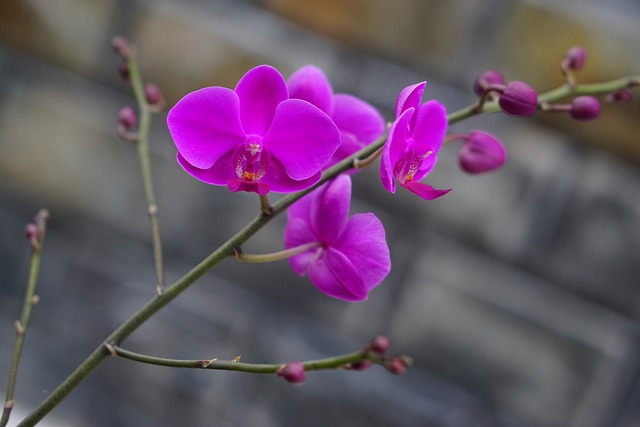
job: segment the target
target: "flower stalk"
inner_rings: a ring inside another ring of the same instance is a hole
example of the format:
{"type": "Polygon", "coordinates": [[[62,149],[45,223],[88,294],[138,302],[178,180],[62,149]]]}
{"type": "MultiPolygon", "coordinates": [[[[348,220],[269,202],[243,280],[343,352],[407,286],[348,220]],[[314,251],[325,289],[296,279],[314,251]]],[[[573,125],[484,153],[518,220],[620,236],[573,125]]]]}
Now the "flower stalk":
{"type": "Polygon", "coordinates": [[[128,74],[138,106],[140,121],[136,142],[137,151],[147,205],[147,211],[149,218],[156,274],[156,293],[161,294],[165,288],[164,266],[158,212],[153,182],[149,148],[149,135],[152,114],[155,110],[148,102],[143,82],[136,59],[135,49],[131,46],[129,53],[126,59],[126,63],[128,68],[128,74]]]}
{"type": "Polygon", "coordinates": [[[36,290],[39,273],[41,255],[49,213],[46,209],[41,209],[35,217],[34,223],[27,226],[27,233],[31,246],[31,259],[28,279],[21,316],[15,323],[16,331],[16,340],[9,375],[4,408],[0,422],[0,427],[6,426],[9,420],[10,415],[14,405],[14,398],[19,364],[33,306],[36,305],[39,299],[36,294],[36,290]]]}
{"type": "MultiPolygon", "coordinates": [[[[275,374],[282,363],[273,364],[259,363],[250,363],[240,362],[238,358],[227,360],[220,360],[216,358],[211,359],[189,360],[174,359],[162,358],[138,353],[128,350],[116,345],[110,345],[110,352],[112,349],[114,355],[138,362],[155,365],[178,368],[201,369],[222,370],[243,372],[247,373],[270,374],[275,374]]],[[[375,363],[382,364],[382,358],[374,353],[359,350],[354,352],[344,354],[320,359],[305,361],[301,362],[306,371],[337,369],[344,368],[364,360],[371,360],[375,363]]]]}
{"type": "Polygon", "coordinates": [[[267,254],[247,254],[243,252],[238,248],[234,249],[234,256],[236,260],[247,263],[265,263],[288,259],[289,258],[300,254],[321,245],[321,242],[308,242],[310,243],[303,244],[299,246],[267,254]]]}

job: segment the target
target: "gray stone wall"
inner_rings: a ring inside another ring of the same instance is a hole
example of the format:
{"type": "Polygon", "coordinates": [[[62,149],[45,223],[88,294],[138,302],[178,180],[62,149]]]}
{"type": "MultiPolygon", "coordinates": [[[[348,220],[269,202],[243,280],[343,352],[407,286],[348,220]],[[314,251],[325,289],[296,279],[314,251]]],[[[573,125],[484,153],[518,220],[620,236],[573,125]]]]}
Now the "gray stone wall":
{"type": "MultiPolygon", "coordinates": [[[[633,427],[640,423],[640,351],[638,339],[640,311],[640,152],[636,128],[640,105],[637,100],[623,108],[605,104],[600,121],[581,125],[556,116],[524,121],[498,115],[470,120],[453,128],[455,132],[482,127],[498,135],[508,146],[509,162],[503,170],[477,178],[464,175],[456,165],[456,147],[446,146],[429,181],[433,186],[455,188],[448,196],[428,204],[403,191],[391,196],[381,188],[376,169],[355,175],[353,212],[375,211],[387,228],[394,267],[390,276],[364,303],[348,304],[326,298],[282,263],[255,266],[225,262],[127,340],[128,348],[155,355],[178,358],[233,358],[257,362],[309,359],[350,351],[380,332],[393,337],[395,351],[413,355],[416,367],[400,378],[383,371],[310,373],[304,386],[295,388],[275,377],[220,372],[180,371],[110,359],[42,424],[53,426],[430,426],[633,427]]],[[[161,86],[170,106],[189,91],[208,85],[231,86],[251,66],[268,62],[287,74],[309,62],[323,67],[337,90],[353,92],[377,105],[389,120],[397,93],[408,84],[429,80],[426,96],[439,99],[452,110],[474,101],[469,86],[475,75],[487,68],[502,68],[510,78],[528,81],[543,89],[560,83],[558,63],[568,46],[583,43],[590,51],[584,82],[640,71],[639,9],[636,2],[521,1],[487,0],[471,2],[344,0],[196,1],[67,0],[55,2],[6,0],[0,6],[0,283],[0,384],[5,384],[13,342],[13,321],[19,314],[29,255],[23,235],[24,225],[41,206],[52,210],[39,290],[41,301],[34,313],[20,373],[16,411],[23,414],[33,408],[114,328],[154,295],[154,274],[145,208],[134,147],[117,139],[114,128],[119,108],[134,101],[117,75],[109,41],[114,34],[124,34],[138,46],[143,76],[161,86]]],[[[152,126],[152,153],[169,280],[176,279],[257,214],[258,204],[253,194],[236,194],[192,180],[175,164],[175,151],[161,114],[152,126]]],[[[281,249],[282,217],[247,243],[247,250],[261,252],[281,249]]]]}

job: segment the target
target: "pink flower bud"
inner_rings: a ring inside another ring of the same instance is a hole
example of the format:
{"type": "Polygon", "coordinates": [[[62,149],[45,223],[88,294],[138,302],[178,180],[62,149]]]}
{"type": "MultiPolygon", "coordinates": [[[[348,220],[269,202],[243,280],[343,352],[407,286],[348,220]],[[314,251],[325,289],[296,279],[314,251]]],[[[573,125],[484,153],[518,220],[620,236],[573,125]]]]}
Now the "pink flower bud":
{"type": "Polygon", "coordinates": [[[302,384],[305,380],[305,373],[303,364],[297,361],[295,362],[291,362],[281,365],[276,371],[276,375],[283,377],[287,381],[296,384],[302,384]]]}
{"type": "Polygon", "coordinates": [[[162,106],[164,103],[164,99],[162,94],[159,88],[153,83],[147,83],[144,87],[144,92],[146,100],[149,105],[156,106],[162,106]]]}
{"type": "Polygon", "coordinates": [[[506,151],[502,143],[493,135],[487,132],[475,130],[468,134],[460,151],[458,159],[460,167],[466,172],[472,174],[477,174],[493,170],[502,167],[506,160],[506,151]]]}
{"type": "Polygon", "coordinates": [[[600,114],[600,102],[595,98],[591,96],[581,96],[574,98],[571,104],[570,114],[573,119],[580,121],[591,121],[597,119],[600,114]]]}
{"type": "Polygon", "coordinates": [[[371,342],[367,345],[367,349],[376,353],[383,354],[387,352],[390,347],[391,347],[392,343],[391,339],[383,335],[379,335],[371,340],[371,342]]]}
{"type": "Polygon", "coordinates": [[[114,50],[121,58],[125,60],[129,59],[131,52],[130,46],[128,42],[124,37],[120,36],[115,36],[112,40],[112,46],[114,50]]]}
{"type": "Polygon", "coordinates": [[[614,102],[623,103],[630,102],[633,98],[632,92],[628,89],[622,89],[617,91],[611,92],[606,95],[607,102],[614,102]]]}
{"type": "Polygon", "coordinates": [[[537,94],[533,88],[523,82],[517,81],[513,81],[508,84],[502,93],[499,100],[499,104],[503,111],[508,115],[526,117],[534,115],[537,110],[537,94]]]}
{"type": "Polygon", "coordinates": [[[348,365],[348,369],[359,371],[363,371],[369,369],[373,364],[372,360],[366,359],[361,361],[352,363],[348,365]]]}
{"type": "Polygon", "coordinates": [[[126,106],[122,108],[119,113],[119,124],[126,130],[130,130],[134,128],[138,123],[137,114],[135,110],[131,107],[126,106]]]}
{"type": "Polygon", "coordinates": [[[39,227],[34,223],[29,223],[26,227],[25,231],[27,239],[28,239],[30,244],[32,248],[36,248],[38,245],[39,240],[41,236],[41,231],[39,227]]]}
{"type": "Polygon", "coordinates": [[[388,371],[396,375],[404,374],[410,365],[410,361],[405,357],[393,357],[385,361],[384,365],[388,371]]]}
{"type": "Polygon", "coordinates": [[[122,79],[126,82],[130,82],[130,75],[129,68],[127,62],[128,61],[122,60],[118,63],[118,73],[122,79]]]}
{"type": "Polygon", "coordinates": [[[487,70],[480,74],[475,80],[473,84],[473,90],[476,95],[482,96],[485,92],[490,86],[499,85],[504,85],[505,81],[503,75],[499,71],[493,70],[487,70]]]}
{"type": "Polygon", "coordinates": [[[586,51],[583,47],[579,46],[573,46],[566,53],[561,65],[563,69],[568,70],[572,70],[576,71],[582,69],[586,60],[586,51]]]}

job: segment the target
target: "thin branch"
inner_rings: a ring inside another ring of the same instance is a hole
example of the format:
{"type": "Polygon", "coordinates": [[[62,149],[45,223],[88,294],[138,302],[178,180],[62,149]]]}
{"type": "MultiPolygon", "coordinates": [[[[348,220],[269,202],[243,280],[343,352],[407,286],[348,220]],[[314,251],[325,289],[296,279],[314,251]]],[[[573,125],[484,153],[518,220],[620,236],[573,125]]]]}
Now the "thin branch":
{"type": "Polygon", "coordinates": [[[158,208],[155,196],[149,149],[149,133],[151,122],[152,110],[146,99],[144,91],[143,81],[139,71],[136,58],[135,49],[131,48],[131,52],[127,60],[127,64],[134,95],[138,105],[140,120],[136,144],[146,200],[148,213],[150,224],[157,282],[155,291],[159,294],[163,292],[165,285],[164,266],[161,239],[158,215],[158,208]]]}
{"type": "MultiPolygon", "coordinates": [[[[116,345],[109,345],[115,355],[131,360],[147,364],[178,368],[205,369],[235,371],[249,373],[270,374],[274,374],[283,363],[274,364],[254,363],[250,363],[240,362],[238,358],[231,360],[206,359],[194,360],[169,359],[146,355],[130,351],[116,345]]],[[[301,362],[304,367],[305,371],[336,369],[346,368],[353,364],[366,360],[370,360],[375,363],[382,364],[384,359],[378,355],[362,350],[332,357],[301,362]]]]}
{"type": "Polygon", "coordinates": [[[43,245],[49,213],[46,209],[41,209],[37,214],[34,221],[34,227],[27,228],[32,250],[31,257],[29,275],[25,293],[23,307],[20,319],[16,321],[16,340],[10,369],[4,408],[2,416],[0,420],[0,427],[6,426],[9,420],[10,415],[14,405],[14,400],[19,364],[33,306],[40,300],[35,293],[38,279],[42,247],[43,245]]]}

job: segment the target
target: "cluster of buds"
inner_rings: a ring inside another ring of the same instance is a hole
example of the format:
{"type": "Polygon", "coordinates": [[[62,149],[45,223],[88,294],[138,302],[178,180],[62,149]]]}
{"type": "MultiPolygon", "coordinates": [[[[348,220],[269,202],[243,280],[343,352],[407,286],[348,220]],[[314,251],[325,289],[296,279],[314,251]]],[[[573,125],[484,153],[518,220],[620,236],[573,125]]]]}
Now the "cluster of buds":
{"type": "MultiPolygon", "coordinates": [[[[395,356],[385,356],[392,344],[391,339],[383,335],[379,335],[371,340],[363,349],[364,353],[373,357],[380,359],[382,365],[390,372],[397,375],[403,374],[413,363],[411,358],[405,355],[395,356]]],[[[373,362],[369,358],[357,363],[351,364],[350,368],[356,370],[364,370],[371,366],[373,362]]]]}
{"type": "MultiPolygon", "coordinates": [[[[134,50],[130,43],[122,36],[117,36],[112,39],[112,47],[120,59],[118,66],[118,72],[123,80],[128,83],[131,82],[132,66],[135,66],[134,61],[134,50]]],[[[138,123],[138,119],[136,111],[130,107],[124,107],[119,111],[118,128],[118,135],[123,139],[134,142],[137,141],[137,135],[132,132],[138,123]]],[[[149,112],[159,112],[165,107],[165,100],[158,86],[153,83],[146,83],[143,89],[144,101],[149,112]]]]}
{"type": "Polygon", "coordinates": [[[473,90],[481,98],[476,108],[480,110],[488,98],[497,98],[498,103],[503,111],[509,115],[519,117],[529,117],[536,113],[538,106],[538,96],[534,89],[525,83],[520,81],[513,81],[506,84],[504,77],[499,71],[493,70],[487,70],[477,77],[473,84],[473,90]]]}

